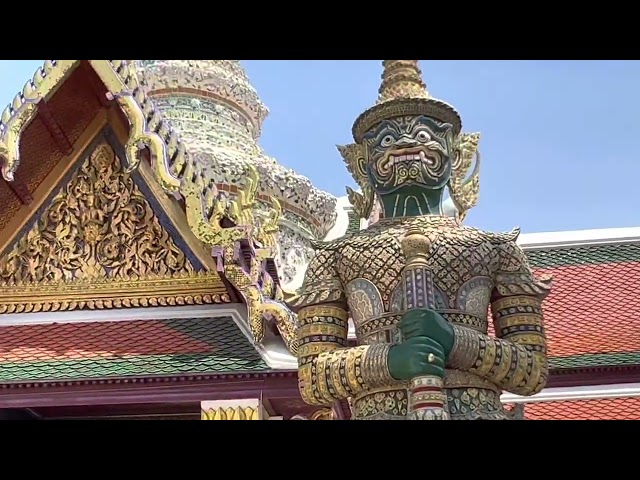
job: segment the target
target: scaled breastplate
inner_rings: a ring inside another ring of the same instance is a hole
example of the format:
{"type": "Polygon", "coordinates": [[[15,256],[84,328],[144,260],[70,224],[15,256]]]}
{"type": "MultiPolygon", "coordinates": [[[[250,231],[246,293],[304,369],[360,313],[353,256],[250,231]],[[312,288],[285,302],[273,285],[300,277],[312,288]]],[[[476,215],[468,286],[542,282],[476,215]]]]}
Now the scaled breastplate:
{"type": "MultiPolygon", "coordinates": [[[[488,328],[488,311],[493,284],[492,277],[497,268],[498,254],[493,242],[502,236],[460,226],[454,219],[445,217],[417,217],[413,218],[384,220],[344,242],[339,248],[338,273],[344,286],[351,317],[354,323],[359,344],[398,343],[402,340],[396,325],[404,311],[401,275],[405,262],[400,243],[405,232],[417,223],[433,243],[429,263],[434,279],[436,309],[449,321],[485,333],[488,328]]],[[[499,398],[500,392],[493,384],[472,374],[448,369],[444,387],[448,389],[449,408],[454,418],[457,411],[464,412],[475,401],[486,410],[481,416],[487,418],[503,418],[503,413],[499,398]]],[[[387,388],[365,393],[354,400],[354,418],[402,419],[406,414],[406,384],[398,383],[387,388]]]]}
{"type": "Polygon", "coordinates": [[[418,224],[433,241],[429,264],[434,277],[436,309],[452,323],[458,323],[482,332],[487,332],[487,315],[491,292],[493,285],[492,276],[497,264],[497,255],[491,241],[495,235],[460,226],[454,219],[446,217],[416,217],[416,218],[384,220],[345,242],[340,248],[338,272],[344,285],[351,316],[356,328],[359,343],[393,342],[398,340],[395,324],[404,310],[401,277],[404,259],[400,244],[403,234],[410,226],[418,224]]]}

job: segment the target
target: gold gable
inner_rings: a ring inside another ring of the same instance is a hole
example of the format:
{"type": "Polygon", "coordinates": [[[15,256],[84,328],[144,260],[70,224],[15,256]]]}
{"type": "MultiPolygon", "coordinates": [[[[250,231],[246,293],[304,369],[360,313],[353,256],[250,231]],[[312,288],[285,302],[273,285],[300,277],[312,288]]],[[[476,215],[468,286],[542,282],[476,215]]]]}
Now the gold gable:
{"type": "Polygon", "coordinates": [[[109,144],[102,141],[82,162],[59,192],[49,203],[26,233],[0,258],[0,312],[50,310],[227,302],[229,298],[217,275],[198,273],[161,224],[148,201],[109,144]]]}
{"type": "Polygon", "coordinates": [[[150,205],[109,145],[101,142],[73,175],[71,180],[54,198],[25,236],[18,241],[10,252],[0,259],[0,278],[6,281],[38,282],[107,277],[117,279],[153,274],[164,275],[183,271],[194,272],[193,267],[160,224],[150,205]]]}

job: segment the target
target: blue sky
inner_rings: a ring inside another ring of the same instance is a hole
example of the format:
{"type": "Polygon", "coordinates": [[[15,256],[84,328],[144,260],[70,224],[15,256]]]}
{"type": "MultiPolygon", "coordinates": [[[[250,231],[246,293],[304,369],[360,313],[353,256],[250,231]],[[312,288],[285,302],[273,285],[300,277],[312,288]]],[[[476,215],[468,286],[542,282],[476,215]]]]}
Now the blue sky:
{"type": "MultiPolygon", "coordinates": [[[[481,131],[481,188],[479,205],[469,214],[466,224],[490,230],[507,230],[519,225],[524,232],[533,232],[640,226],[639,178],[640,174],[639,150],[634,139],[640,139],[640,122],[636,119],[640,108],[640,61],[428,61],[420,62],[431,95],[451,103],[461,114],[465,131],[481,131]]],[[[271,112],[265,123],[260,143],[267,153],[283,164],[310,178],[316,186],[338,196],[344,195],[344,185],[354,185],[335,148],[336,144],[351,142],[351,126],[356,117],[375,102],[381,71],[380,61],[309,60],[281,61],[243,61],[249,77],[271,112]]],[[[8,104],[42,61],[0,61],[0,101],[8,104]]]]}

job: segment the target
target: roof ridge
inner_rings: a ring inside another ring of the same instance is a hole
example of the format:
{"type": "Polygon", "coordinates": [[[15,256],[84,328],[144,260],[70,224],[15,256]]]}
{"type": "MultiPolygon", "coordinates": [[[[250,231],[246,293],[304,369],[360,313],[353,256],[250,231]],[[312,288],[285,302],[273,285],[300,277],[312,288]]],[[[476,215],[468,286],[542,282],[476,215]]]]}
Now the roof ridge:
{"type": "MultiPolygon", "coordinates": [[[[204,168],[188,150],[179,133],[146,92],[139,79],[135,63],[129,60],[47,60],[4,112],[1,117],[3,127],[0,133],[0,160],[4,160],[1,172],[6,180],[12,181],[20,162],[20,138],[25,129],[38,114],[37,103],[51,96],[70,74],[84,61],[93,70],[107,90],[106,98],[116,102],[128,120],[130,129],[128,141],[125,147],[128,173],[134,171],[142,161],[140,150],[146,147],[150,155],[150,166],[156,181],[168,196],[180,195],[184,200],[185,219],[195,236],[207,246],[232,245],[238,241],[256,238],[258,242],[268,240],[273,233],[261,230],[264,222],[246,221],[255,200],[255,168],[245,162],[246,178],[244,189],[239,189],[237,200],[230,201],[220,194],[215,184],[203,176],[204,168]],[[231,228],[221,225],[227,219],[231,219],[231,228]]],[[[153,305],[156,300],[144,298],[131,306],[153,305]]],[[[87,304],[90,308],[111,307],[98,300],[87,304]]],[[[185,302],[201,303],[189,295],[190,300],[185,302]]],[[[53,308],[47,304],[47,310],[53,308]]]]}
{"type": "MultiPolygon", "coordinates": [[[[8,143],[17,141],[9,134],[11,124],[23,115],[27,115],[17,131],[12,133],[19,137],[35,115],[35,105],[41,100],[52,94],[63,78],[72,72],[81,60],[47,60],[35,72],[33,78],[28,80],[22,89],[7,106],[0,115],[0,156],[9,157],[14,156],[14,158],[6,158],[2,170],[3,175],[7,181],[13,181],[13,176],[19,165],[19,152],[15,151],[16,147],[8,143]]],[[[158,136],[166,146],[166,160],[170,161],[169,167],[176,175],[175,190],[179,186],[180,168],[188,155],[184,144],[181,140],[178,132],[170,124],[148,95],[143,90],[138,79],[134,63],[126,60],[110,60],[92,61],[88,62],[106,62],[129,91],[123,91],[120,96],[130,95],[145,116],[143,128],[149,133],[158,136]]],[[[98,66],[92,63],[94,69],[98,66]]]]}
{"type": "Polygon", "coordinates": [[[640,243],[640,227],[622,227],[619,228],[587,229],[579,230],[548,232],[522,233],[518,241],[524,250],[536,250],[562,248],[570,248],[596,246],[611,245],[627,243],[640,243]]]}

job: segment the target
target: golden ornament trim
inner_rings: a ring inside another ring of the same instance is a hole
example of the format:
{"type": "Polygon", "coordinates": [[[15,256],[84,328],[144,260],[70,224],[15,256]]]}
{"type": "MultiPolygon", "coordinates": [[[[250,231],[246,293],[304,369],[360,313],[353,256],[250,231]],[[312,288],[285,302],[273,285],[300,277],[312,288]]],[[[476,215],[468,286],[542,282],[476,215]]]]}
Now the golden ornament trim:
{"type": "Polygon", "coordinates": [[[336,420],[338,419],[333,409],[331,408],[324,408],[315,411],[308,416],[308,420],[336,420]]]}
{"type": "Polygon", "coordinates": [[[210,247],[222,247],[221,259],[224,264],[224,275],[236,288],[247,306],[247,316],[250,329],[255,342],[260,343],[264,339],[267,321],[273,321],[278,329],[289,351],[295,355],[297,351],[297,317],[284,303],[284,292],[272,279],[261,288],[257,285],[261,275],[265,275],[264,263],[268,259],[275,257],[278,242],[277,237],[282,209],[280,203],[274,196],[270,210],[265,217],[257,218],[254,213],[259,183],[259,174],[254,166],[248,164],[245,187],[238,191],[236,199],[221,201],[214,189],[206,189],[204,193],[201,185],[204,179],[200,165],[191,160],[186,166],[184,177],[188,181],[184,183],[182,192],[185,199],[187,218],[190,228],[198,239],[210,247]],[[253,257],[247,271],[237,260],[235,247],[238,242],[245,239],[249,240],[250,244],[255,247],[253,257]],[[221,223],[224,218],[232,220],[235,226],[223,227],[221,223]]]}
{"type": "Polygon", "coordinates": [[[251,239],[257,241],[262,248],[269,249],[269,254],[274,255],[277,242],[278,225],[282,212],[281,204],[274,196],[271,200],[271,208],[265,218],[257,218],[254,214],[259,183],[259,175],[257,169],[252,165],[247,165],[246,172],[246,182],[243,188],[239,189],[235,200],[221,200],[216,189],[203,189],[204,176],[200,164],[191,160],[187,165],[184,174],[185,181],[182,190],[185,201],[188,224],[198,239],[210,247],[231,245],[242,239],[251,239]],[[231,227],[224,227],[220,224],[224,218],[228,218],[235,224],[231,227]]]}
{"type": "Polygon", "coordinates": [[[173,175],[167,162],[170,154],[170,146],[176,147],[178,142],[177,133],[170,128],[159,112],[155,111],[154,106],[142,89],[139,83],[135,66],[127,61],[119,60],[88,60],[108,90],[108,98],[116,101],[129,121],[130,127],[128,142],[125,147],[127,160],[129,164],[127,171],[131,172],[139,166],[141,159],[139,153],[146,146],[150,153],[150,160],[157,182],[168,192],[173,193],[178,192],[180,185],[180,180],[173,175]]]}
{"type": "Polygon", "coordinates": [[[201,409],[201,420],[263,420],[261,413],[261,409],[252,407],[220,407],[218,408],[201,409]]]}
{"type": "Polygon", "coordinates": [[[291,417],[290,420],[339,420],[339,418],[335,412],[332,408],[321,408],[323,409],[316,410],[311,413],[307,415],[302,414],[298,414],[291,417]]]}
{"type": "Polygon", "coordinates": [[[81,279],[63,282],[56,281],[16,283],[6,282],[0,285],[0,314],[84,310],[98,310],[114,308],[128,308],[162,306],[195,305],[230,303],[231,299],[219,275],[206,272],[178,273],[170,276],[152,275],[114,280],[105,278],[99,279],[81,279]]]}
{"type": "Polygon", "coordinates": [[[224,266],[224,275],[236,288],[247,307],[247,319],[254,342],[261,343],[264,339],[267,328],[267,322],[273,322],[278,330],[287,348],[292,355],[297,356],[298,348],[297,330],[298,326],[298,318],[284,302],[284,293],[280,286],[264,272],[264,263],[266,259],[272,257],[273,251],[269,248],[256,250],[248,271],[239,264],[234,246],[226,246],[221,255],[224,266]],[[265,275],[265,281],[261,289],[258,282],[261,275],[265,275]]]}
{"type": "MultiPolygon", "coordinates": [[[[181,170],[185,160],[184,145],[179,141],[177,132],[170,127],[139,85],[134,65],[124,60],[86,60],[106,87],[108,97],[117,102],[131,125],[126,150],[130,170],[135,169],[140,161],[139,151],[148,146],[156,179],[168,192],[177,192],[180,186],[180,181],[173,173],[181,170]],[[171,168],[166,161],[170,158],[175,158],[171,168]]],[[[19,151],[20,138],[24,130],[36,116],[38,101],[49,98],[77,66],[82,60],[46,60],[42,68],[37,70],[33,77],[0,116],[0,159],[4,160],[2,167],[2,175],[6,181],[13,181],[14,175],[20,164],[19,151]]]]}
{"type": "Polygon", "coordinates": [[[454,156],[452,164],[452,174],[448,186],[451,198],[458,212],[458,216],[460,221],[464,220],[468,211],[477,205],[479,194],[480,154],[478,147],[480,139],[480,133],[462,133],[458,135],[454,149],[454,156]],[[473,169],[469,175],[469,172],[473,166],[473,169]]]}
{"type": "Polygon", "coordinates": [[[363,144],[353,143],[346,145],[338,145],[337,147],[349,172],[350,172],[357,185],[361,188],[362,193],[357,192],[349,187],[346,188],[349,201],[353,208],[355,213],[361,218],[368,219],[373,209],[375,196],[374,192],[368,181],[365,170],[366,160],[365,156],[366,154],[363,144]]]}

